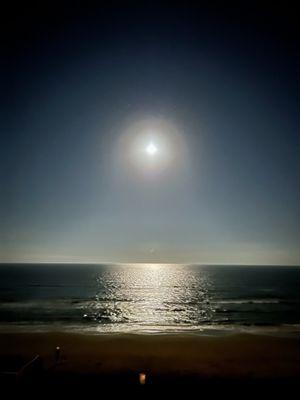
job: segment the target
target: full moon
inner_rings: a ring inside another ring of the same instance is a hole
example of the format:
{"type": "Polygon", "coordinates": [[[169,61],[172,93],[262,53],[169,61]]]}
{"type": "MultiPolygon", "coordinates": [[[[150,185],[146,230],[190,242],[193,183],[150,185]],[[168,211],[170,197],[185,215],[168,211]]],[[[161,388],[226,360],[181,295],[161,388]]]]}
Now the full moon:
{"type": "Polygon", "coordinates": [[[183,138],[183,132],[169,120],[162,118],[149,117],[138,119],[135,121],[130,121],[121,134],[117,143],[115,160],[117,160],[116,167],[118,175],[122,169],[132,176],[138,176],[144,179],[163,179],[163,176],[171,176],[176,174],[186,161],[187,157],[185,144],[183,138]]]}
{"type": "Polygon", "coordinates": [[[158,150],[156,146],[152,142],[148,144],[146,148],[146,151],[148,155],[152,156],[156,154],[158,150]]]}

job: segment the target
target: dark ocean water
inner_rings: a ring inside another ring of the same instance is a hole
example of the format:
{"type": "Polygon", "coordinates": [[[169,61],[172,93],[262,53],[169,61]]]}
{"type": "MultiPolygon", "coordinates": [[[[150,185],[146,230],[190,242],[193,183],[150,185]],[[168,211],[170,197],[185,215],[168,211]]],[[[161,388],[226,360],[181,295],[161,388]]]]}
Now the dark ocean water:
{"type": "Polygon", "coordinates": [[[101,265],[65,264],[6,265],[2,264],[0,268],[0,327],[5,328],[27,329],[36,330],[41,329],[74,330],[97,332],[180,332],[184,331],[203,332],[238,329],[286,329],[300,333],[300,267],[244,266],[211,266],[168,264],[101,265]]]}

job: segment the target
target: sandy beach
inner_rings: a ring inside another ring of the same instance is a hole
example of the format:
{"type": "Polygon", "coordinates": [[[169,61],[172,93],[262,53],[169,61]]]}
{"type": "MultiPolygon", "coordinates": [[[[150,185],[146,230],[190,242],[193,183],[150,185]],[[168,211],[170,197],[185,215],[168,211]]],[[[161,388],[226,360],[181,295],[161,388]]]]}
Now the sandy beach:
{"type": "Polygon", "coordinates": [[[297,382],[300,377],[300,339],[240,334],[217,337],[191,334],[173,335],[139,335],[135,334],[95,335],[64,333],[0,333],[0,353],[1,367],[13,369],[13,360],[21,359],[25,362],[40,354],[43,365],[42,375],[44,382],[77,385],[87,380],[91,382],[112,383],[139,385],[139,373],[146,373],[146,385],[166,384],[179,385],[204,383],[218,381],[227,382],[297,382]],[[56,350],[59,346],[59,359],[56,363],[56,350]]]}

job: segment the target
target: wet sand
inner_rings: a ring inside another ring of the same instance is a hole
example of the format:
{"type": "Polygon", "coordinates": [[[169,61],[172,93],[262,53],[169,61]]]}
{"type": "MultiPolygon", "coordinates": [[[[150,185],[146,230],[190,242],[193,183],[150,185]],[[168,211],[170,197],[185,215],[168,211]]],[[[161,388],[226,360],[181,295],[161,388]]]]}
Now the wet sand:
{"type": "Polygon", "coordinates": [[[0,333],[0,355],[1,369],[13,369],[13,361],[21,358],[23,362],[30,360],[35,355],[39,354],[43,363],[42,373],[37,377],[32,374],[35,384],[41,380],[52,387],[56,383],[73,386],[89,383],[105,385],[139,385],[139,372],[146,373],[146,386],[164,384],[173,386],[217,382],[229,383],[248,382],[291,382],[300,382],[300,338],[286,338],[240,334],[214,337],[191,334],[163,335],[139,335],[135,334],[95,335],[64,333],[14,333],[0,333]],[[54,359],[58,356],[55,350],[59,346],[59,360],[54,359]]]}

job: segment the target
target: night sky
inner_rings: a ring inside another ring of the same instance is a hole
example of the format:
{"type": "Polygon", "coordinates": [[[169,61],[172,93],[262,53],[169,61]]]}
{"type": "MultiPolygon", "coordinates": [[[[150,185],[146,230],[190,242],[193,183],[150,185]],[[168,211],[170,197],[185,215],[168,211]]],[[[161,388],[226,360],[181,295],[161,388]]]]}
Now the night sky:
{"type": "Polygon", "coordinates": [[[48,262],[52,261],[103,262],[152,262],[278,264],[300,264],[300,239],[299,18],[291,2],[282,2],[282,6],[251,2],[175,2],[155,1],[91,3],[87,1],[58,2],[16,5],[7,15],[1,53],[3,75],[1,97],[0,254],[2,262],[48,262]],[[157,164],[150,167],[147,160],[135,160],[132,154],[135,143],[149,129],[166,142],[164,152],[158,143],[157,164]]]}

